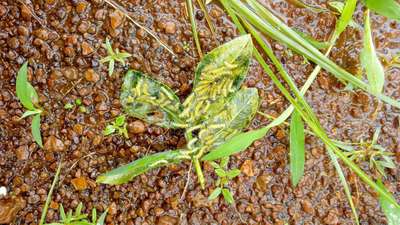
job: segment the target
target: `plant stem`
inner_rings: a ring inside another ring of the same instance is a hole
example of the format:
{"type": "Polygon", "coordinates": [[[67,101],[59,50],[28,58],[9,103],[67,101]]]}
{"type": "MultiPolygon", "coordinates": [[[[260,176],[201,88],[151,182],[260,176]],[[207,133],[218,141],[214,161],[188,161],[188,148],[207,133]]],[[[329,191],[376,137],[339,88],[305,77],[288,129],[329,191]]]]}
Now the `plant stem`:
{"type": "Polygon", "coordinates": [[[186,0],[187,7],[189,16],[190,19],[193,36],[196,46],[199,57],[202,58],[203,56],[202,50],[201,47],[197,30],[197,27],[194,15],[194,12],[192,0],[186,0]]]}

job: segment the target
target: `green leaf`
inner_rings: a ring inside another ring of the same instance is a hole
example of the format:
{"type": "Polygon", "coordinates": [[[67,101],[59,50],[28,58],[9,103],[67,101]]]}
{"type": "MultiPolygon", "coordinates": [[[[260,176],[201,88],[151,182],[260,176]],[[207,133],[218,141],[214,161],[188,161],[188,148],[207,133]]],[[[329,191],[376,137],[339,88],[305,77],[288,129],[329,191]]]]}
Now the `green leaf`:
{"type": "Polygon", "coordinates": [[[300,35],[300,36],[306,40],[312,45],[316,48],[319,49],[325,49],[329,47],[330,43],[328,42],[322,42],[317,40],[310,35],[307,34],[298,30],[296,30],[294,31],[300,35]]]}
{"type": "Polygon", "coordinates": [[[203,157],[202,160],[209,161],[217,160],[218,159],[229,156],[242,151],[246,149],[255,141],[265,136],[268,131],[271,128],[267,127],[264,127],[259,129],[243,133],[241,133],[228,140],[224,143],[220,145],[216,148],[203,157]]]}
{"type": "Polygon", "coordinates": [[[215,169],[216,174],[220,177],[225,177],[226,176],[226,172],[222,169],[220,168],[216,168],[218,169],[215,169]]]}
{"type": "Polygon", "coordinates": [[[64,109],[73,109],[74,105],[70,103],[66,103],[64,106],[64,109]]]}
{"type": "Polygon", "coordinates": [[[211,166],[216,169],[221,168],[219,164],[218,166],[218,164],[214,162],[210,162],[211,166]]]}
{"type": "Polygon", "coordinates": [[[299,182],[304,174],[305,156],[305,141],[304,128],[304,124],[301,117],[296,110],[294,111],[291,118],[290,129],[290,165],[291,179],[293,187],[296,187],[299,182]]]}
{"type": "Polygon", "coordinates": [[[30,84],[27,79],[28,71],[28,62],[25,62],[21,67],[18,72],[16,80],[16,94],[21,103],[25,108],[29,110],[34,111],[35,109],[33,102],[37,101],[38,97],[36,96],[38,96],[34,88],[30,84]]]}
{"type": "Polygon", "coordinates": [[[186,120],[191,124],[196,124],[200,121],[204,121],[218,113],[224,106],[228,97],[239,89],[248,71],[253,48],[251,37],[248,34],[237,38],[216,48],[203,57],[202,61],[198,65],[195,73],[195,77],[193,87],[193,91],[185,101],[183,105],[185,108],[181,115],[182,118],[186,120]]]}
{"type": "Polygon", "coordinates": [[[82,210],[83,206],[82,202],[80,202],[75,210],[75,216],[77,216],[81,215],[82,210]]]}
{"type": "Polygon", "coordinates": [[[96,208],[93,208],[92,211],[92,222],[94,223],[97,219],[97,212],[96,208]]]}
{"type": "Polygon", "coordinates": [[[231,171],[227,172],[226,176],[227,174],[228,179],[232,179],[238,176],[239,174],[240,176],[241,171],[238,169],[232,169],[234,170],[229,170],[231,171]]]}
{"type": "Polygon", "coordinates": [[[175,128],[185,126],[179,117],[182,107],[178,97],[175,94],[169,87],[139,72],[130,70],[125,76],[122,88],[120,99],[125,112],[129,115],[143,120],[149,123],[168,128],[175,128]]]}
{"type": "Polygon", "coordinates": [[[220,165],[222,168],[226,168],[229,162],[229,157],[225,157],[220,160],[220,165]]]}
{"type": "Polygon", "coordinates": [[[341,15],[338,21],[337,20],[335,31],[333,36],[334,36],[333,40],[336,40],[340,35],[346,28],[350,23],[354,22],[352,18],[357,5],[357,0],[346,0],[345,4],[342,7],[341,15]]]}
{"type": "Polygon", "coordinates": [[[108,210],[108,208],[106,211],[102,213],[97,222],[96,225],[104,225],[104,224],[108,210]]]}
{"type": "MultiPolygon", "coordinates": [[[[379,197],[379,201],[383,211],[388,221],[388,225],[398,225],[398,223],[400,220],[400,207],[394,205],[383,196],[380,195],[379,197]]],[[[392,201],[395,201],[393,196],[392,195],[386,188],[380,180],[376,183],[392,198],[392,201]]]]}
{"type": "Polygon", "coordinates": [[[61,203],[59,209],[60,213],[60,217],[62,221],[65,221],[67,218],[62,204],[61,203]]]}
{"type": "Polygon", "coordinates": [[[178,149],[173,151],[167,151],[154,154],[143,157],[128,164],[119,167],[113,170],[101,175],[97,178],[96,182],[100,183],[109,184],[115,184],[113,185],[127,183],[135,177],[148,171],[152,169],[167,165],[168,164],[177,163],[184,159],[190,159],[190,157],[183,155],[178,149]]]}
{"type": "Polygon", "coordinates": [[[370,19],[369,12],[368,9],[365,15],[364,36],[363,49],[361,55],[361,63],[366,72],[369,83],[372,91],[376,94],[381,94],[383,90],[385,78],[384,69],[376,53],[372,36],[370,24],[370,19]]]}
{"type": "Polygon", "coordinates": [[[222,188],[219,187],[215,189],[214,190],[210,195],[208,198],[209,202],[210,201],[216,198],[221,194],[222,188]]]}
{"type": "Polygon", "coordinates": [[[199,140],[198,145],[203,148],[202,152],[206,153],[210,150],[222,144],[244,128],[250,123],[258,108],[259,104],[259,98],[257,89],[253,88],[244,88],[234,94],[221,112],[203,124],[203,127],[198,134],[199,140]]]}
{"type": "Polygon", "coordinates": [[[400,22],[400,4],[398,3],[394,0],[364,0],[365,3],[368,8],[373,11],[381,15],[385,16],[389,18],[394,19],[400,22]]]}
{"type": "Polygon", "coordinates": [[[225,188],[223,188],[222,191],[222,193],[226,202],[230,204],[233,204],[234,203],[234,199],[232,194],[229,189],[225,188]]]}
{"type": "Polygon", "coordinates": [[[124,125],[125,121],[125,115],[122,115],[118,116],[115,120],[115,125],[120,127],[124,125]]]}
{"type": "Polygon", "coordinates": [[[40,114],[36,114],[33,118],[32,120],[31,129],[32,134],[34,139],[38,145],[42,148],[43,147],[41,134],[40,127],[40,114]]]}
{"type": "Polygon", "coordinates": [[[109,65],[108,72],[109,76],[112,76],[113,72],[114,72],[115,60],[113,59],[109,61],[109,65]]]}
{"type": "Polygon", "coordinates": [[[42,112],[40,110],[36,110],[32,111],[28,110],[29,111],[25,111],[24,114],[19,118],[22,119],[29,116],[37,114],[39,114],[42,112]]]}
{"type": "Polygon", "coordinates": [[[116,128],[112,125],[107,125],[103,132],[103,135],[107,136],[114,133],[116,130],[116,128]]]}

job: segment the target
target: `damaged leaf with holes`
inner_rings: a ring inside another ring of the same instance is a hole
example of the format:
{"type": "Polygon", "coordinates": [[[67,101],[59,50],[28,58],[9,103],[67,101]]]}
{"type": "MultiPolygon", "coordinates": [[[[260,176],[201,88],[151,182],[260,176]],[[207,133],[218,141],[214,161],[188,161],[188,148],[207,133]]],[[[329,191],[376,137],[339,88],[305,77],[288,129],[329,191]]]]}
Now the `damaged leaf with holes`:
{"type": "Polygon", "coordinates": [[[202,120],[206,120],[220,111],[229,96],[239,89],[248,71],[253,47],[250,36],[246,35],[237,38],[213,50],[203,58],[197,67],[193,84],[193,90],[189,97],[184,101],[183,105],[185,108],[180,116],[191,124],[195,124],[202,120]]]}
{"type": "MultiPolygon", "coordinates": [[[[148,123],[168,128],[185,128],[186,148],[178,150],[166,151],[146,156],[99,176],[97,182],[109,184],[120,184],[128,182],[135,177],[148,171],[163,166],[180,162],[184,160],[192,160],[201,186],[205,184],[200,162],[203,155],[211,151],[247,127],[257,111],[259,103],[258,89],[241,87],[243,81],[249,69],[249,65],[253,47],[249,34],[237,38],[215,49],[205,56],[196,69],[192,92],[182,105],[179,99],[171,89],[165,85],[140,72],[130,71],[126,74],[122,88],[121,103],[127,115],[144,120],[148,123]]],[[[225,189],[221,189],[221,193],[232,203],[230,196],[225,189]]]]}
{"type": "Polygon", "coordinates": [[[166,128],[176,128],[185,126],[179,117],[182,107],[178,97],[176,95],[169,87],[161,83],[138,71],[128,71],[124,79],[120,99],[125,112],[130,116],[141,119],[150,124],[154,124],[166,128]]]}

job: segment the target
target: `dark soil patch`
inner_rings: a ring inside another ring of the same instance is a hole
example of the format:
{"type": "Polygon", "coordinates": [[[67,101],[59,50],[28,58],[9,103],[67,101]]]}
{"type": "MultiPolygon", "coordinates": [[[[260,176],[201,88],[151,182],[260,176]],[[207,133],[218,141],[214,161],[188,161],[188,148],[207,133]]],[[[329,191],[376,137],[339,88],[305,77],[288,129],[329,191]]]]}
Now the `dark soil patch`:
{"type": "MultiPolygon", "coordinates": [[[[245,152],[232,157],[230,167],[240,167],[246,171],[230,184],[236,199],[236,207],[228,206],[222,199],[208,202],[207,197],[213,189],[212,181],[215,177],[210,166],[205,165],[206,190],[201,190],[193,173],[186,197],[180,202],[189,165],[185,163],[151,171],[124,185],[114,186],[96,184],[95,179],[99,174],[148,154],[174,148],[184,143],[182,133],[148,125],[132,118],[129,119],[129,140],[119,136],[103,137],[102,132],[107,123],[121,112],[119,100],[121,79],[127,68],[117,67],[113,77],[107,76],[107,67],[98,61],[107,54],[101,45],[108,36],[115,47],[133,54],[129,60],[130,67],[150,74],[155,78],[167,84],[183,99],[190,91],[190,84],[195,66],[198,62],[183,1],[142,1],[138,0],[124,1],[124,6],[134,18],[153,30],[174,50],[179,58],[174,58],[143,30],[135,27],[101,0],[37,1],[25,5],[18,1],[7,0],[0,2],[0,186],[5,186],[14,197],[0,199],[1,205],[17,201],[24,206],[10,224],[37,224],[58,163],[62,159],[65,163],[60,183],[53,195],[47,221],[58,219],[58,205],[62,203],[66,209],[74,208],[82,201],[87,212],[94,207],[101,211],[110,208],[107,223],[113,224],[283,224],[286,220],[291,224],[352,224],[352,214],[334,170],[320,141],[313,137],[307,137],[307,157],[305,177],[297,188],[291,188],[289,177],[287,132],[284,127],[275,128],[261,141],[257,142],[245,152]],[[42,133],[46,148],[41,149],[32,141],[29,119],[18,120],[24,111],[15,95],[15,79],[17,70],[28,59],[30,63],[30,80],[40,95],[40,101],[47,113],[42,120],[42,133]],[[81,113],[78,109],[66,110],[63,105],[81,98],[88,113],[81,113]]],[[[323,71],[306,96],[331,137],[352,142],[370,139],[376,127],[383,126],[379,141],[388,151],[395,152],[400,163],[400,111],[379,102],[362,92],[344,92],[341,83],[323,71]]],[[[327,39],[335,24],[335,15],[324,13],[317,14],[305,9],[295,8],[284,1],[273,0],[270,5],[281,14],[288,24],[312,35],[320,40],[327,39]]],[[[205,53],[234,37],[237,33],[222,10],[216,4],[210,4],[209,9],[218,34],[214,41],[201,12],[197,13],[201,43],[205,53]]],[[[386,224],[376,200],[376,194],[369,190],[353,173],[346,173],[363,224],[386,224]]],[[[273,115],[279,115],[288,104],[254,61],[246,85],[258,87],[262,98],[261,110],[273,115]]],[[[330,56],[340,65],[353,72],[359,67],[358,55],[361,49],[361,32],[348,28],[330,56]]],[[[400,50],[400,24],[375,16],[373,26],[379,53],[389,59],[400,50]]],[[[313,65],[303,63],[303,58],[290,52],[281,44],[272,42],[273,48],[299,86],[313,69],[313,65]]],[[[387,72],[385,94],[400,99],[400,69],[392,69],[387,72]]],[[[386,184],[393,193],[400,194],[399,169],[390,171],[386,184]]],[[[258,116],[251,126],[258,127],[269,121],[258,116]]],[[[362,7],[357,10],[357,21],[362,22],[362,7]]],[[[362,168],[368,170],[368,165],[363,163],[362,168]]],[[[325,0],[316,3],[325,4],[325,0]]]]}

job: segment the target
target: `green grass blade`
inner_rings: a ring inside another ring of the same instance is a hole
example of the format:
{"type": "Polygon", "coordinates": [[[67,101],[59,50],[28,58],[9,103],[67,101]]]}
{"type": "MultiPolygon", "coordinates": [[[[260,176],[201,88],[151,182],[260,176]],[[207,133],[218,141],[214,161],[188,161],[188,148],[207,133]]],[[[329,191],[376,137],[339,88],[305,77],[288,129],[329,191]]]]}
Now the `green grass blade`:
{"type": "Polygon", "coordinates": [[[113,185],[127,183],[135,177],[148,171],[152,169],[167,165],[168,164],[177,163],[184,159],[190,159],[190,157],[181,154],[179,150],[172,151],[168,151],[157,153],[143,157],[130,163],[112,170],[104,174],[102,174],[97,178],[96,182],[106,184],[115,184],[113,185]]]}
{"type": "Polygon", "coordinates": [[[44,224],[46,218],[47,212],[51,199],[56,183],[57,184],[61,170],[62,166],[62,163],[60,162],[53,180],[51,187],[47,196],[45,204],[43,208],[40,220],[39,225],[43,225],[43,222],[44,224]]]}
{"type": "Polygon", "coordinates": [[[327,148],[328,153],[333,164],[338,174],[339,178],[340,181],[344,189],[346,197],[352,210],[353,215],[357,225],[359,224],[359,219],[357,211],[354,203],[352,197],[349,185],[348,184],[342,169],[338,161],[337,157],[333,152],[331,149],[327,148]]]}
{"type": "Polygon", "coordinates": [[[108,213],[108,208],[107,210],[103,212],[99,218],[96,223],[96,225],[104,225],[107,213],[108,213]]]}
{"type": "Polygon", "coordinates": [[[375,12],[381,15],[385,16],[389,18],[394,19],[400,22],[400,4],[398,3],[394,0],[364,0],[364,1],[366,5],[370,10],[375,12]]]}
{"type": "MultiPolygon", "coordinates": [[[[379,201],[382,209],[384,213],[387,218],[388,225],[398,225],[400,220],[400,207],[397,206],[392,204],[387,198],[380,196],[379,197],[379,201]]],[[[385,190],[388,195],[394,200],[393,196],[388,192],[386,188],[380,180],[379,179],[378,184],[383,190],[385,190]]]]}
{"type": "Polygon", "coordinates": [[[41,138],[40,123],[40,114],[35,114],[37,115],[33,116],[31,127],[31,131],[33,136],[33,138],[38,145],[42,148],[43,148],[42,137],[41,138]]]}
{"type": "Polygon", "coordinates": [[[295,111],[292,115],[291,119],[290,128],[290,167],[292,186],[296,187],[299,182],[304,174],[305,156],[305,142],[304,125],[300,115],[295,111]]]}
{"type": "Polygon", "coordinates": [[[214,38],[216,37],[215,27],[214,26],[210,16],[208,12],[205,4],[204,4],[203,0],[197,0],[198,3],[205,16],[206,21],[214,38]]]}
{"type": "MultiPolygon", "coordinates": [[[[255,27],[272,38],[285,44],[293,50],[303,55],[337,77],[339,80],[343,80],[350,83],[354,86],[373,94],[370,88],[370,86],[337,65],[302,38],[296,33],[279,20],[270,12],[253,0],[247,0],[254,3],[258,8],[258,12],[262,13],[262,18],[253,12],[238,0],[229,1],[229,5],[248,21],[255,27]],[[273,27],[277,25],[279,29],[273,27]],[[271,24],[268,22],[272,20],[271,24]]],[[[398,108],[400,108],[400,102],[381,94],[375,94],[375,96],[385,102],[398,108]]]]}
{"type": "Polygon", "coordinates": [[[218,197],[221,193],[222,189],[219,187],[217,188],[212,192],[208,198],[208,200],[212,200],[218,197]]]}
{"type": "Polygon", "coordinates": [[[234,199],[232,194],[229,189],[225,188],[223,188],[222,191],[223,196],[225,200],[228,204],[232,204],[234,203],[234,199]]]}
{"type": "Polygon", "coordinates": [[[202,160],[208,161],[212,161],[218,159],[224,158],[244,150],[251,145],[254,141],[259,139],[265,136],[269,129],[269,127],[265,127],[263,128],[243,133],[241,133],[230,139],[213,150],[203,157],[202,160]]]}
{"type": "Polygon", "coordinates": [[[336,24],[335,32],[334,33],[333,38],[335,41],[346,28],[350,23],[352,20],[353,15],[356,8],[357,2],[357,0],[346,0],[345,3],[343,10],[339,19],[336,24]]]}
{"type": "Polygon", "coordinates": [[[186,3],[188,12],[191,25],[192,31],[193,36],[197,50],[199,57],[202,58],[203,56],[202,50],[201,47],[197,30],[197,25],[195,19],[193,5],[192,0],[186,0],[186,3]]]}
{"type": "Polygon", "coordinates": [[[376,53],[374,45],[374,41],[372,35],[371,27],[370,22],[369,10],[366,10],[365,15],[364,30],[364,34],[363,49],[361,55],[361,63],[366,72],[367,76],[371,89],[375,93],[382,93],[384,86],[385,77],[384,73],[384,69],[376,53]]]}

